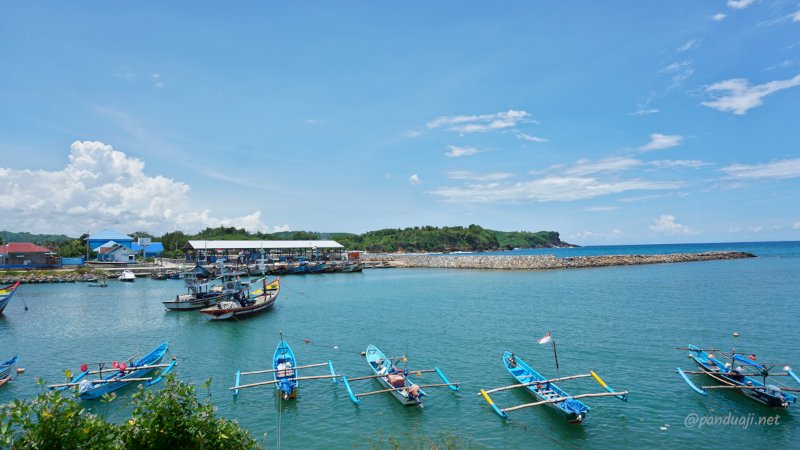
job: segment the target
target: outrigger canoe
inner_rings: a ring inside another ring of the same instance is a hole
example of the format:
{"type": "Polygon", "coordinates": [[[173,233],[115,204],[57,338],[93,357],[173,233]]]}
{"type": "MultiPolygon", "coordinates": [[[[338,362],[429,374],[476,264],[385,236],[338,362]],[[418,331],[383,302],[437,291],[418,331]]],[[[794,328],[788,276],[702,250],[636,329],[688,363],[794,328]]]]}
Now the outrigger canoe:
{"type": "Polygon", "coordinates": [[[210,320],[222,320],[229,319],[257,314],[273,308],[280,292],[280,276],[272,282],[267,284],[264,278],[262,281],[263,287],[242,298],[222,301],[213,306],[201,309],[200,312],[207,315],[210,320]]]}
{"type": "Polygon", "coordinates": [[[0,385],[4,384],[11,379],[11,374],[10,376],[11,369],[15,366],[19,359],[19,355],[15,355],[4,362],[0,363],[0,385]]]}
{"type": "Polygon", "coordinates": [[[159,364],[168,349],[168,343],[164,342],[142,358],[134,362],[130,362],[133,358],[129,360],[130,364],[126,366],[124,362],[111,368],[103,370],[103,363],[99,370],[89,371],[87,364],[81,365],[82,372],[73,378],[69,383],[50,385],[51,389],[62,390],[72,386],[78,386],[80,399],[89,400],[98,398],[105,394],[115,391],[133,382],[147,381],[146,386],[151,386],[161,381],[162,377],[174,368],[176,361],[174,356],[170,364],[159,364]],[[147,375],[162,367],[168,367],[157,377],[147,377],[147,375]],[[99,374],[101,378],[97,380],[88,380],[85,376],[99,374]],[[104,371],[109,375],[103,376],[104,371]]]}
{"type": "Polygon", "coordinates": [[[716,349],[702,349],[690,344],[683,350],[689,350],[689,356],[697,365],[699,372],[687,372],[678,367],[676,371],[691,388],[700,395],[707,396],[707,389],[734,389],[754,400],[770,407],[786,409],[797,401],[797,397],[787,392],[796,392],[800,390],[789,388],[777,382],[767,385],[766,380],[767,376],[786,375],[790,376],[800,384],[800,379],[791,369],[788,365],[784,368],[787,373],[769,374],[769,370],[773,367],[758,363],[734,353],[730,357],[716,349]],[[703,386],[699,387],[690,380],[687,374],[706,374],[721,385],[715,386],[703,386]],[[719,360],[713,353],[707,351],[713,351],[718,353],[729,361],[719,360]],[[747,373],[746,369],[752,369],[756,373],[747,373]],[[755,377],[761,377],[761,381],[755,377]]]}
{"type": "Polygon", "coordinates": [[[1,314],[10,301],[20,284],[19,280],[14,283],[10,285],[4,287],[0,287],[0,314],[1,314]]]}
{"type": "Polygon", "coordinates": [[[340,376],[335,373],[332,361],[298,366],[293,352],[281,335],[281,339],[275,351],[273,358],[273,368],[269,369],[244,372],[236,371],[235,385],[228,389],[233,391],[233,397],[237,397],[240,389],[249,388],[274,384],[284,401],[296,398],[299,380],[332,379],[334,385],[340,376]],[[242,375],[266,374],[273,373],[273,380],[250,383],[244,385],[240,384],[242,375]],[[299,377],[299,370],[308,368],[325,366],[329,367],[330,375],[314,375],[299,377]]]}
{"type": "Polygon", "coordinates": [[[582,423],[585,419],[590,407],[578,400],[579,398],[613,396],[627,402],[627,391],[617,392],[608,387],[604,381],[594,372],[584,374],[548,379],[532,368],[516,355],[506,351],[503,355],[503,364],[509,372],[520,384],[485,390],[481,389],[480,393],[496,413],[507,420],[507,412],[528,407],[546,405],[556,411],[570,423],[582,423]],[[523,388],[539,400],[536,402],[500,409],[487,394],[516,388],[523,388]],[[594,378],[607,392],[575,395],[570,395],[553,383],[555,382],[588,377],[594,378]]]}
{"type": "Polygon", "coordinates": [[[350,399],[356,404],[360,403],[360,397],[389,392],[402,404],[423,407],[421,398],[427,395],[422,388],[447,387],[456,392],[459,388],[458,383],[450,383],[438,367],[432,369],[418,370],[399,369],[394,365],[394,361],[401,359],[405,362],[405,357],[397,358],[389,358],[375,346],[370,344],[364,354],[368,364],[375,375],[364,376],[352,378],[342,377],[350,399]],[[353,392],[349,382],[365,379],[377,379],[384,388],[380,390],[357,394],[353,392]],[[409,375],[421,376],[424,372],[436,372],[443,382],[438,384],[418,385],[409,380],[409,375]]]}

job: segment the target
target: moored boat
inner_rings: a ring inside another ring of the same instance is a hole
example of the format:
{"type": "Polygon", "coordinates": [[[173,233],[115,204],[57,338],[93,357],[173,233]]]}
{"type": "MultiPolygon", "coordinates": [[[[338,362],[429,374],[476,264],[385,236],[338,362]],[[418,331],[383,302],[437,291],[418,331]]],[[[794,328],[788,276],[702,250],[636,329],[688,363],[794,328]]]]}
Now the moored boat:
{"type": "Polygon", "coordinates": [[[0,313],[1,315],[8,304],[15,293],[19,286],[21,281],[17,280],[16,282],[7,286],[0,288],[0,313]]]}
{"type": "Polygon", "coordinates": [[[131,282],[135,281],[136,277],[135,273],[133,271],[126,269],[118,276],[118,280],[120,281],[127,282],[131,282]]]}
{"type": "Polygon", "coordinates": [[[0,385],[4,384],[11,379],[11,369],[15,366],[19,359],[19,355],[14,355],[9,359],[1,363],[0,364],[0,385]]]}
{"type": "Polygon", "coordinates": [[[90,371],[87,364],[81,365],[81,372],[67,383],[51,385],[48,388],[61,390],[74,386],[78,386],[80,398],[86,400],[96,399],[107,393],[115,391],[131,383],[146,382],[147,387],[159,382],[163,376],[173,369],[177,360],[173,357],[170,364],[159,364],[168,349],[168,343],[164,342],[142,358],[135,361],[131,358],[121,363],[115,362],[111,368],[104,369],[105,363],[99,363],[100,369],[90,371]],[[154,371],[163,367],[167,368],[157,377],[145,377],[154,371]],[[97,374],[101,377],[96,380],[90,380],[85,377],[97,374]]]}
{"type": "Polygon", "coordinates": [[[734,352],[729,356],[717,349],[702,349],[690,343],[684,350],[689,350],[689,357],[694,361],[698,368],[699,372],[690,372],[677,368],[677,372],[692,389],[700,395],[707,396],[707,389],[733,389],[752,399],[769,407],[785,409],[797,402],[797,396],[789,393],[800,391],[786,386],[774,380],[767,384],[767,376],[788,375],[800,384],[800,379],[787,364],[784,368],[785,373],[768,373],[775,366],[756,362],[755,355],[746,358],[734,352]],[[703,386],[699,387],[690,380],[687,374],[705,374],[720,384],[715,386],[703,386]],[[722,356],[724,360],[719,359],[712,351],[722,356]]]}
{"type": "Polygon", "coordinates": [[[277,347],[273,356],[273,373],[276,383],[276,387],[284,400],[292,399],[296,397],[298,384],[296,370],[297,365],[294,354],[289,345],[282,339],[277,347]]]}
{"type": "Polygon", "coordinates": [[[260,313],[269,310],[273,308],[280,292],[280,276],[277,279],[267,284],[265,278],[261,279],[263,284],[261,288],[248,294],[245,291],[241,296],[219,302],[214,306],[207,307],[200,310],[200,312],[207,315],[210,320],[224,320],[236,317],[244,317],[260,313]]]}
{"type": "Polygon", "coordinates": [[[240,281],[241,272],[236,272],[225,269],[224,264],[219,268],[218,277],[212,281],[212,273],[199,265],[183,274],[187,294],[176,295],[175,300],[171,300],[162,302],[168,310],[191,310],[203,308],[215,305],[219,302],[237,297],[246,297],[248,293],[246,284],[240,281]],[[211,284],[215,281],[220,283],[211,284]]]}

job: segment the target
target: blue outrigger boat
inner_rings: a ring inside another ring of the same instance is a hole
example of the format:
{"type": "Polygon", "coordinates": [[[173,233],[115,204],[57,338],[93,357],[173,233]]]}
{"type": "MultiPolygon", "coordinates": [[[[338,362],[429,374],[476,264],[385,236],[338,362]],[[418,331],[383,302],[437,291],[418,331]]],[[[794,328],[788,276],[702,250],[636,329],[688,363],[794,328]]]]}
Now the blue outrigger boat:
{"type": "Polygon", "coordinates": [[[12,369],[16,364],[20,358],[19,355],[15,355],[4,362],[0,363],[0,385],[3,385],[11,379],[11,375],[10,373],[12,369]]]}
{"type": "Polygon", "coordinates": [[[273,369],[246,372],[236,371],[235,386],[228,389],[233,390],[234,398],[238,396],[239,389],[274,384],[280,395],[282,400],[287,400],[296,398],[299,380],[327,379],[331,378],[334,384],[338,384],[337,378],[340,376],[335,373],[334,368],[330,360],[326,363],[320,363],[301,366],[298,366],[293,352],[288,343],[284,341],[282,336],[273,356],[273,369]],[[264,374],[265,373],[273,373],[273,380],[240,385],[242,375],[264,374]],[[316,375],[301,377],[298,376],[300,369],[303,369],[322,366],[328,366],[331,375],[316,375]]]}
{"type": "Polygon", "coordinates": [[[792,389],[776,381],[771,384],[767,384],[767,376],[789,376],[800,384],[800,378],[787,364],[784,368],[785,373],[768,374],[775,365],[767,365],[755,362],[755,355],[751,358],[746,358],[734,352],[729,356],[717,349],[702,349],[690,343],[687,347],[678,349],[689,350],[689,356],[698,366],[699,371],[685,371],[678,367],[676,371],[691,388],[694,392],[707,397],[709,389],[733,389],[758,402],[770,407],[786,409],[797,401],[797,396],[787,392],[800,392],[800,389],[792,389]],[[688,374],[705,374],[721,384],[713,386],[698,386],[689,379],[688,374]],[[718,359],[714,354],[709,352],[716,352],[728,361],[718,359]]]}
{"type": "Polygon", "coordinates": [[[10,285],[4,287],[0,287],[0,313],[1,315],[8,304],[15,293],[20,284],[19,280],[14,283],[10,285]]]}
{"type": "Polygon", "coordinates": [[[589,373],[548,379],[536,371],[511,352],[506,351],[503,355],[503,364],[509,372],[520,384],[508,386],[487,390],[481,389],[480,393],[495,412],[504,419],[508,419],[507,412],[524,408],[543,405],[547,405],[559,413],[570,423],[582,423],[591,408],[577,399],[579,398],[612,396],[627,402],[628,391],[617,392],[608,387],[604,381],[593,371],[589,373]],[[535,402],[501,409],[494,402],[488,394],[516,388],[523,388],[539,400],[535,402]],[[576,395],[572,396],[554,384],[555,382],[588,377],[593,377],[607,392],[576,395]]]}
{"type": "Polygon", "coordinates": [[[100,369],[90,371],[86,364],[82,365],[82,371],[67,383],[50,385],[51,389],[63,390],[73,386],[78,386],[80,398],[86,400],[96,399],[107,393],[115,391],[132,383],[145,382],[148,387],[160,382],[164,376],[172,370],[177,362],[175,358],[168,364],[160,364],[161,361],[168,349],[168,343],[164,342],[139,360],[132,362],[133,357],[128,360],[129,364],[122,363],[111,368],[104,370],[104,363],[100,363],[100,369]],[[147,377],[151,372],[166,367],[157,377],[147,377]],[[85,379],[89,375],[99,374],[101,378],[96,380],[85,379]],[[109,374],[103,377],[104,373],[109,374]]]}
{"type": "Polygon", "coordinates": [[[432,369],[418,370],[399,369],[394,365],[394,361],[401,360],[405,362],[406,357],[389,358],[375,346],[370,343],[365,353],[366,360],[374,375],[363,376],[352,378],[342,377],[350,399],[356,404],[360,403],[360,397],[382,393],[391,393],[402,405],[413,405],[422,407],[422,398],[427,395],[422,388],[447,387],[456,392],[459,388],[458,383],[450,383],[438,367],[432,369]],[[380,390],[358,394],[354,393],[349,383],[356,380],[377,379],[384,388],[380,390]],[[423,385],[416,385],[409,378],[409,374],[418,376],[426,372],[436,372],[444,383],[423,385]]]}

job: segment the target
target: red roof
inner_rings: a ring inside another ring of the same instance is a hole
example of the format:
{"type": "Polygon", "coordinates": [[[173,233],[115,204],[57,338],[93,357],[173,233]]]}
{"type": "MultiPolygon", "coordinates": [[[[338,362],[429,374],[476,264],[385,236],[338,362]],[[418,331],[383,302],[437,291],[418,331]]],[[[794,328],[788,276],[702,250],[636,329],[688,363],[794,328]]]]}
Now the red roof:
{"type": "Polygon", "coordinates": [[[0,253],[43,253],[52,252],[48,248],[31,243],[10,243],[6,245],[0,246],[0,253]]]}

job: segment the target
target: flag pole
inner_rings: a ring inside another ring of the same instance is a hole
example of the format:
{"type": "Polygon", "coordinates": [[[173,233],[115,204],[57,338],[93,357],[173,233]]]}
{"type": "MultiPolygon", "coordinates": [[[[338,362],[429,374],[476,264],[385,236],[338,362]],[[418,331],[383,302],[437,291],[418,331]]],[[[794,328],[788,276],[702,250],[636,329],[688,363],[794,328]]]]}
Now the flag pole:
{"type": "Polygon", "coordinates": [[[557,377],[561,378],[560,377],[559,365],[557,357],[556,345],[555,340],[552,340],[553,351],[554,355],[555,362],[557,373],[557,377]]]}

